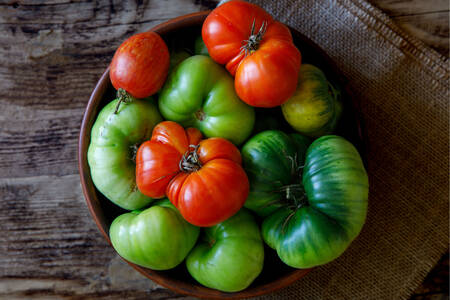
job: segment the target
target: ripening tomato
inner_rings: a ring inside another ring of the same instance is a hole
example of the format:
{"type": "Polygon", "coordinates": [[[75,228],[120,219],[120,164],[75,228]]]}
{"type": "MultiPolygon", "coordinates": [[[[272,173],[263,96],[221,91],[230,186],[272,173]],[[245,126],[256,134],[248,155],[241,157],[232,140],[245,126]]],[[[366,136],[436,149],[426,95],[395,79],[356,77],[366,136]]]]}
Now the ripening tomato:
{"type": "Polygon", "coordinates": [[[117,90],[123,89],[135,98],[144,98],[152,95],[158,91],[162,86],[167,76],[169,67],[169,54],[167,46],[161,37],[156,32],[144,32],[132,36],[122,43],[116,51],[110,66],[110,76],[112,84],[117,90]]]}
{"type": "Polygon", "coordinates": [[[230,142],[222,138],[211,138],[203,140],[200,131],[194,128],[185,129],[180,125],[171,121],[164,121],[154,127],[151,140],[144,143],[139,147],[136,158],[136,180],[138,188],[143,194],[153,198],[163,198],[166,194],[169,199],[178,209],[184,218],[190,223],[197,226],[212,226],[226,220],[237,212],[243,206],[249,191],[249,182],[246,174],[241,166],[241,156],[239,150],[230,142]]]}
{"type": "Polygon", "coordinates": [[[242,100],[250,105],[260,107],[274,107],[282,104],[292,96],[296,89],[301,60],[301,54],[294,44],[289,29],[281,23],[273,20],[272,16],[259,6],[243,1],[229,1],[215,9],[207,16],[202,28],[202,36],[211,57],[220,64],[225,64],[227,69],[235,78],[235,88],[238,95],[242,100]]]}

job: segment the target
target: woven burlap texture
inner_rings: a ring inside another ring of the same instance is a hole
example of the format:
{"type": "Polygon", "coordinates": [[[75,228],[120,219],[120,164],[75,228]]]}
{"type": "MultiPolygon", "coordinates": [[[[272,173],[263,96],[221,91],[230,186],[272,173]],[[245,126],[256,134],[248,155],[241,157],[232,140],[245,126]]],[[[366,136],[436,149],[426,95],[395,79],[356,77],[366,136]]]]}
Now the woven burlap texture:
{"type": "Polygon", "coordinates": [[[251,1],[265,8],[277,19],[291,26],[307,36],[327,52],[350,82],[351,87],[361,105],[361,115],[365,123],[368,142],[368,170],[370,182],[369,211],[366,224],[360,235],[343,255],[334,262],[315,269],[305,277],[288,287],[262,299],[407,299],[448,247],[448,188],[449,160],[448,153],[449,69],[448,60],[403,32],[385,15],[365,1],[288,0],[274,1],[251,1]]]}

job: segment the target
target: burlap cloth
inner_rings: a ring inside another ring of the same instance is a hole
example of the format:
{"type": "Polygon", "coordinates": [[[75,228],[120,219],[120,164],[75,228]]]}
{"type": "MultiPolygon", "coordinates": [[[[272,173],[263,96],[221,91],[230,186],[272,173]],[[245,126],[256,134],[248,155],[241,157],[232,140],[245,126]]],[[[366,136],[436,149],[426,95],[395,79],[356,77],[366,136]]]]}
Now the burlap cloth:
{"type": "Polygon", "coordinates": [[[361,234],[338,260],[315,270],[289,287],[263,298],[270,299],[406,299],[421,282],[448,247],[448,188],[449,160],[448,153],[449,69],[448,60],[400,30],[388,17],[365,1],[349,0],[330,1],[325,0],[271,1],[251,1],[264,7],[279,20],[295,28],[307,36],[328,53],[349,80],[356,97],[361,103],[361,113],[366,125],[369,144],[368,152],[370,185],[369,208],[367,222],[361,234]]]}

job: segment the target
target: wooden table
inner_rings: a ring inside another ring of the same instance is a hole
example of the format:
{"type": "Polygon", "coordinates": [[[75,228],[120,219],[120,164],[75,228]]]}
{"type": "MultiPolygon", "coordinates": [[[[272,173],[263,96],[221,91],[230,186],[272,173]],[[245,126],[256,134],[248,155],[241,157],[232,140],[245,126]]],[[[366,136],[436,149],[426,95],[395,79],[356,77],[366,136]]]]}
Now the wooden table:
{"type": "MultiPolygon", "coordinates": [[[[83,111],[93,87],[108,64],[116,48],[124,38],[136,32],[143,31],[167,19],[214,6],[216,1],[171,0],[161,1],[117,1],[75,2],[63,0],[47,1],[0,1],[0,201],[2,209],[0,213],[0,298],[62,297],[77,298],[93,297],[106,299],[141,298],[150,296],[154,299],[177,296],[170,291],[156,285],[129,268],[115,253],[100,234],[89,214],[81,192],[76,157],[78,134],[83,111]]],[[[405,1],[371,0],[373,4],[384,10],[402,27],[448,57],[448,0],[423,1],[417,0],[405,1]]]]}

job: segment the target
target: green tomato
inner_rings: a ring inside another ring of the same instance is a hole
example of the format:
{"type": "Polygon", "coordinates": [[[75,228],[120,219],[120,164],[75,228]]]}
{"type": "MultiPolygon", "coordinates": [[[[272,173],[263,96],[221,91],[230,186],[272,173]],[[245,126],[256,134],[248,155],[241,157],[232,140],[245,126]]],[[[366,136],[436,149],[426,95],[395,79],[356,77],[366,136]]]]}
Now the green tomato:
{"type": "Polygon", "coordinates": [[[367,211],[368,191],[368,178],[361,159],[355,147],[342,137],[330,135],[321,137],[308,146],[308,140],[299,134],[287,135],[279,131],[265,131],[253,137],[243,146],[242,153],[244,167],[248,175],[250,183],[250,193],[245,205],[265,218],[262,227],[263,240],[271,247],[276,250],[281,260],[291,267],[300,268],[308,268],[327,263],[340,256],[359,233],[365,221],[367,211]]]}
{"type": "Polygon", "coordinates": [[[120,256],[135,264],[155,270],[165,270],[173,268],[181,263],[195,244],[199,235],[199,228],[185,221],[177,209],[172,205],[167,198],[156,203],[151,207],[141,211],[135,211],[118,216],[111,225],[110,230],[110,238],[113,246],[120,256]]]}
{"type": "Polygon", "coordinates": [[[291,98],[281,106],[283,114],[288,123],[297,131],[307,136],[316,137],[331,133],[335,128],[338,120],[341,114],[342,107],[340,101],[338,100],[339,92],[332,87],[321,70],[313,65],[303,64],[300,69],[297,90],[291,98]]]}
{"type": "Polygon", "coordinates": [[[247,210],[241,209],[237,214],[225,221],[214,226],[204,229],[200,241],[187,257],[186,263],[189,273],[200,283],[205,286],[227,292],[234,292],[246,289],[262,271],[264,259],[264,249],[263,244],[258,226],[253,217],[247,210]]]}
{"type": "Polygon", "coordinates": [[[95,186],[104,196],[117,205],[125,209],[130,210],[139,209],[149,204],[153,200],[139,192],[137,187],[135,177],[135,156],[137,149],[141,143],[147,140],[151,137],[153,127],[162,120],[155,105],[153,105],[151,99],[141,100],[135,99],[128,103],[121,103],[117,113],[114,113],[118,103],[117,99],[107,104],[100,112],[92,128],[91,134],[91,138],[87,156],[92,179],[95,186]]]}
{"type": "Polygon", "coordinates": [[[283,199],[286,196],[283,188],[296,181],[298,173],[298,168],[304,164],[304,154],[311,141],[306,137],[296,134],[290,136],[280,131],[274,130],[269,130],[257,134],[246,142],[241,151],[244,168],[250,181],[250,193],[244,205],[258,214],[262,216],[268,216],[276,210],[284,205],[283,199]]]}
{"type": "Polygon", "coordinates": [[[238,98],[234,89],[234,80],[224,68],[217,64],[209,57],[201,55],[195,55],[181,62],[170,74],[160,94],[159,105],[160,111],[164,118],[181,124],[185,127],[196,127],[207,137],[221,137],[227,139],[236,144],[242,143],[250,134],[253,128],[255,117],[254,110],[238,98]]]}
{"type": "Polygon", "coordinates": [[[196,55],[204,55],[209,56],[208,50],[205,44],[202,39],[202,37],[201,35],[197,37],[195,41],[195,51],[194,51],[196,55]]]}

